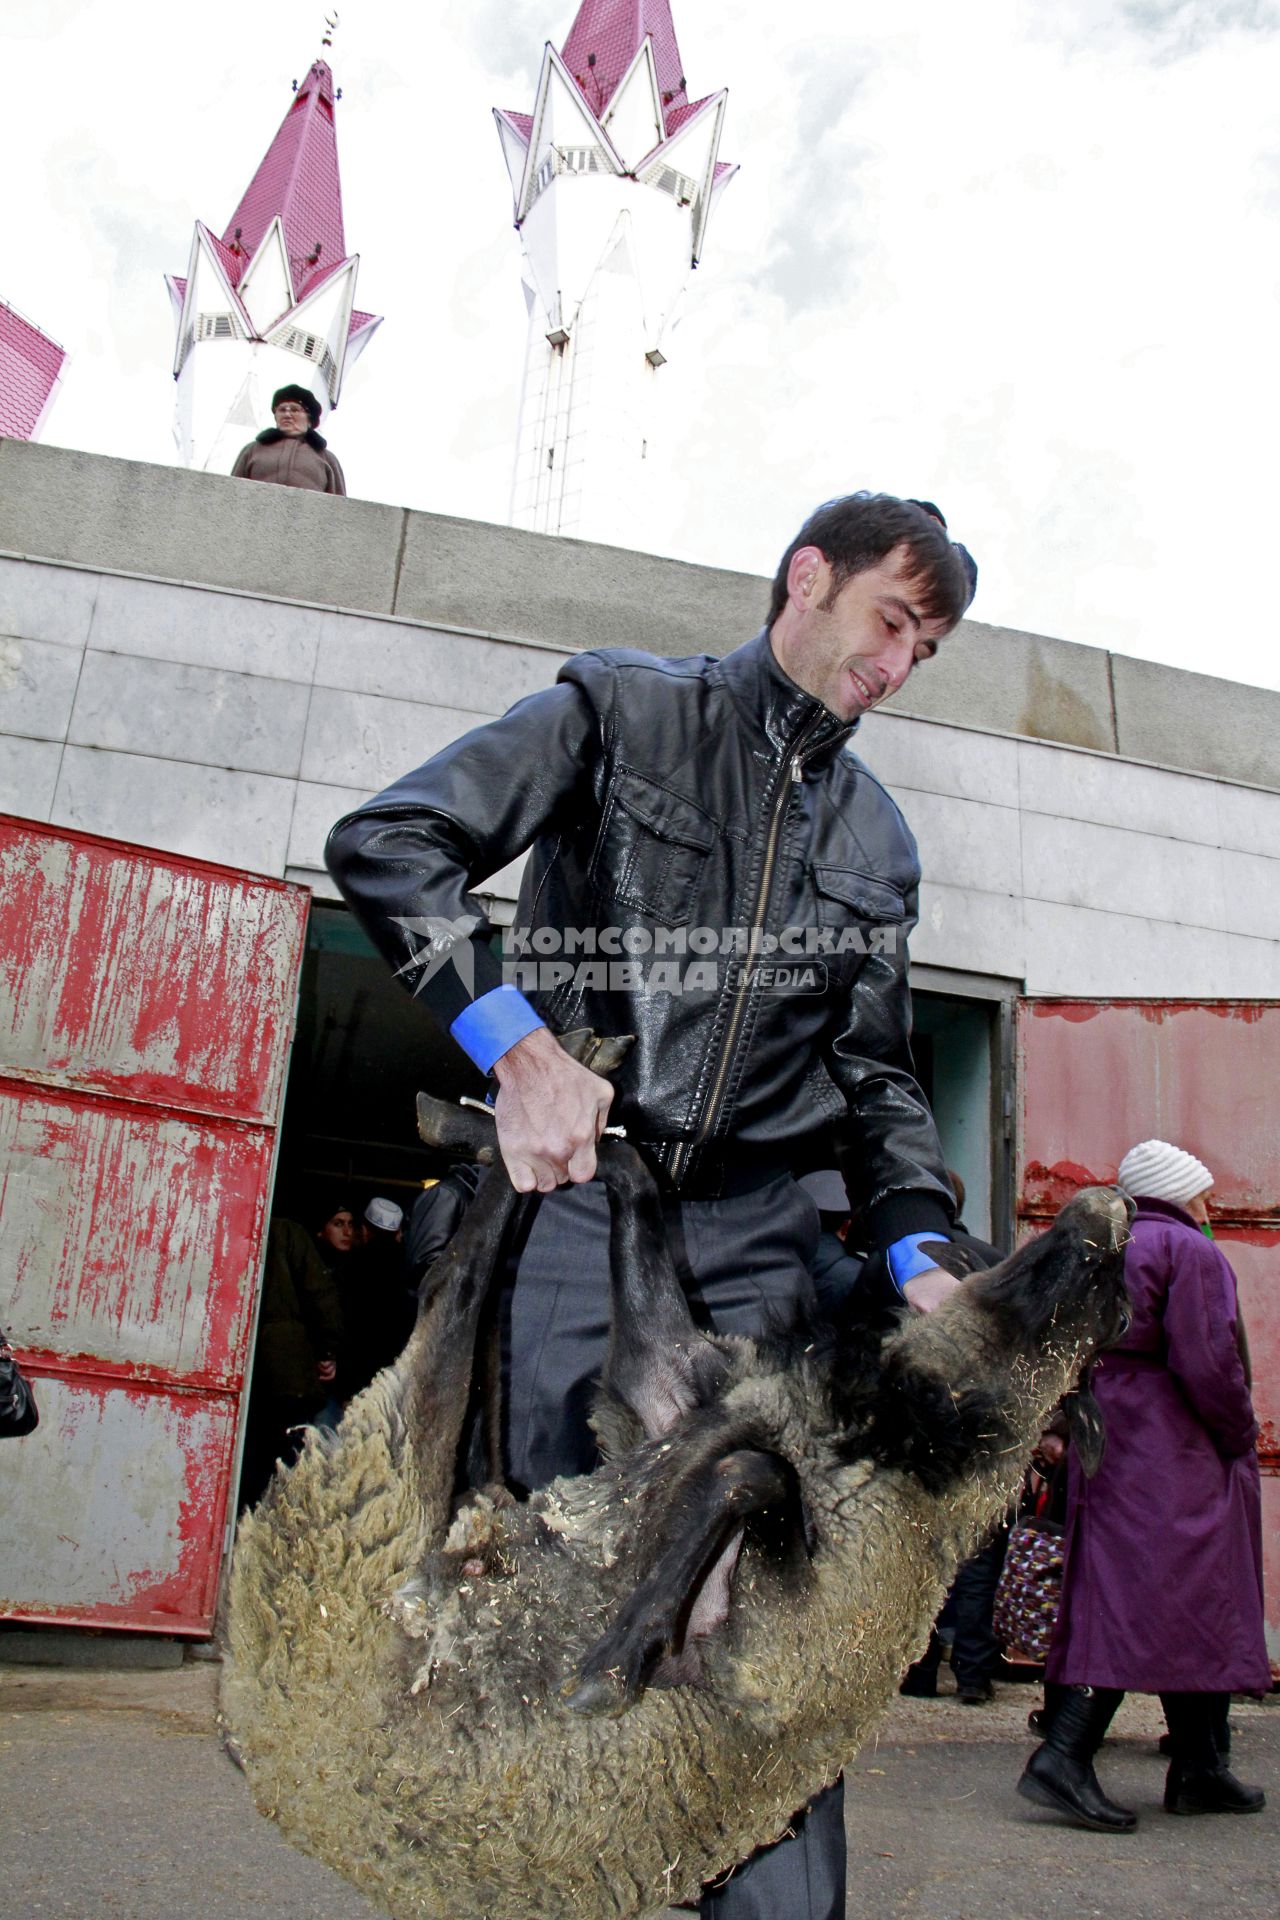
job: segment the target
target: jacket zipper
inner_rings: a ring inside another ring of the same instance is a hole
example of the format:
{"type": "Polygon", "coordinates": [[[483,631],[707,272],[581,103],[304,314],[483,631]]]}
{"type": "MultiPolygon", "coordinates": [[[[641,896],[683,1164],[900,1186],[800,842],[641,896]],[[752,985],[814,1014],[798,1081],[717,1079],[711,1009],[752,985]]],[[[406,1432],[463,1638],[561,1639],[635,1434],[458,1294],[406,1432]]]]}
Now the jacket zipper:
{"type": "MultiPolygon", "coordinates": [[[[748,953],[747,961],[735,987],[735,999],[716,1071],[697,1130],[691,1139],[679,1143],[674,1151],[669,1170],[673,1183],[678,1183],[692,1153],[706,1141],[716,1119],[745,1010],[748,992],[760,958],[758,947],[748,953]]],[[[788,774],[780,778],[751,925],[751,933],[762,932],[762,917],[767,911],[781,829],[795,787],[803,783],[802,747],[821,723],[821,715],[802,729],[790,751],[788,774]]]]}

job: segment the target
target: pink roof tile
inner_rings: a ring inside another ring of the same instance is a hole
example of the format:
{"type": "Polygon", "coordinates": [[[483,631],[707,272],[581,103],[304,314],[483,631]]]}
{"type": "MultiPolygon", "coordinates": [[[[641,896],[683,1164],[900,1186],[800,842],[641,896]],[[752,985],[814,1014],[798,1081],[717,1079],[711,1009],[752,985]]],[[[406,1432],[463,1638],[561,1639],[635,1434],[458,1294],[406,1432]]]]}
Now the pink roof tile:
{"type": "Polygon", "coordinates": [[[600,116],[647,35],[651,35],[658,82],[665,110],[687,104],[684,73],[668,0],[583,0],[563,49],[562,59],[593,112],[600,116]]]}
{"type": "Polygon", "coordinates": [[[686,101],[683,105],[668,107],[665,115],[667,136],[670,137],[714,96],[709,95],[692,102],[686,101]]]}
{"type": "Polygon", "coordinates": [[[326,62],[317,59],[300,85],[292,104],[223,235],[224,245],[241,249],[234,267],[233,284],[237,284],[276,214],[280,215],[298,297],[318,285],[346,256],[334,113],[335,99],[332,73],[326,62]],[[311,261],[319,242],[319,261],[311,261]]]}
{"type": "Polygon", "coordinates": [[[533,122],[533,115],[510,110],[500,109],[502,116],[523,139],[527,143],[531,137],[533,122]]]}
{"type": "Polygon", "coordinates": [[[65,350],[8,305],[0,302],[0,434],[27,440],[35,431],[51,396],[65,360],[65,350]]]}
{"type": "Polygon", "coordinates": [[[204,232],[233,289],[237,287],[252,255],[252,249],[221,240],[206,227],[204,232]]]}
{"type": "Polygon", "coordinates": [[[348,339],[378,317],[373,314],[353,309],[348,331],[348,339]]]}

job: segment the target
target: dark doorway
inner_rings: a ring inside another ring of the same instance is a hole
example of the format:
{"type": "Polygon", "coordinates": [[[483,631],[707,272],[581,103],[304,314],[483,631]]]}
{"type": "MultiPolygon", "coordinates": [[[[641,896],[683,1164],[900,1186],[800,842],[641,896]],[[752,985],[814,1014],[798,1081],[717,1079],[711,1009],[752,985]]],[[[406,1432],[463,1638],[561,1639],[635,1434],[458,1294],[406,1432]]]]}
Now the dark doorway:
{"type": "Polygon", "coordinates": [[[1002,1182],[1003,1130],[997,1119],[999,1111],[1000,1008],[996,1002],[917,990],[913,992],[914,1021],[913,1050],[918,1078],[933,1109],[948,1166],[961,1176],[965,1189],[964,1221],[970,1232],[999,1244],[1007,1242],[1002,1182]]]}
{"type": "Polygon", "coordinates": [[[484,1085],[454,1044],[392,976],[385,961],[344,906],[315,901],[310,916],[280,1147],[274,1209],[308,1222],[325,1193],[338,1191],[363,1206],[375,1193],[396,1201],[406,1213],[419,1191],[445,1169],[443,1163],[417,1140],[415,1098],[420,1089],[451,1099],[483,1095],[484,1085]]]}

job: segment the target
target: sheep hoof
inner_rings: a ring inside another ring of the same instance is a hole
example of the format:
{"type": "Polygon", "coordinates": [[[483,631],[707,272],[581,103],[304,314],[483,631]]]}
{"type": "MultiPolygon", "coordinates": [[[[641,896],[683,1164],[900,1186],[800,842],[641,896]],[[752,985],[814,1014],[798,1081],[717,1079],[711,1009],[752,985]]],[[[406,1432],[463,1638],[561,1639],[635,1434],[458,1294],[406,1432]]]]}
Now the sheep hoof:
{"type": "Polygon", "coordinates": [[[631,1703],[618,1671],[613,1669],[590,1677],[568,1681],[562,1691],[562,1697],[569,1710],[586,1716],[597,1717],[620,1717],[631,1703]]]}

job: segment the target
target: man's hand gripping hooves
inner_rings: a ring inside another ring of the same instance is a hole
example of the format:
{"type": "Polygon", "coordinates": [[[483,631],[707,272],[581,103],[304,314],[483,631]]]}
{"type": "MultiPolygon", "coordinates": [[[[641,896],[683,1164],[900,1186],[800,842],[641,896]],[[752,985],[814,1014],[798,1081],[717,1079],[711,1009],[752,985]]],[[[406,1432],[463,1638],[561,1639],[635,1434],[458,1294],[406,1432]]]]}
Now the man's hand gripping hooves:
{"type": "Polygon", "coordinates": [[[517,1191],[550,1193],[565,1182],[580,1183],[592,1180],[596,1171],[596,1144],[605,1128],[614,1090],[609,1082],[571,1058],[546,1028],[537,1028],[500,1056],[493,1069],[499,1090],[494,1104],[498,1142],[511,1182],[517,1191]]]}

